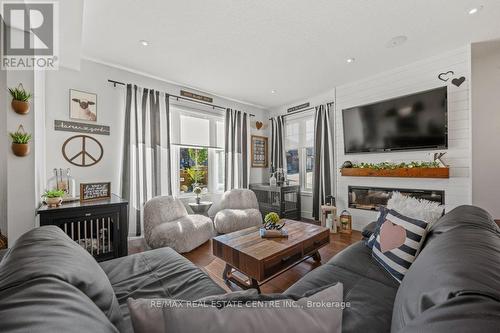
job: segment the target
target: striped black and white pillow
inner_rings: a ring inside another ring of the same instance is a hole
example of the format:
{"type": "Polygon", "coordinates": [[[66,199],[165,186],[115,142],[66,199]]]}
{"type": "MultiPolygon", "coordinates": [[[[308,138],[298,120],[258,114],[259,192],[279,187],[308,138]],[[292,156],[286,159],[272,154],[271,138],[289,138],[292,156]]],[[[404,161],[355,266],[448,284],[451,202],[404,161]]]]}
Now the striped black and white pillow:
{"type": "Polygon", "coordinates": [[[380,230],[380,226],[382,225],[386,218],[386,216],[389,211],[386,207],[380,205],[379,210],[379,214],[377,219],[375,228],[370,236],[365,242],[366,246],[367,246],[371,249],[372,249],[375,243],[377,235],[378,235],[380,230]]]}
{"type": "Polygon", "coordinates": [[[428,222],[410,218],[401,214],[394,210],[389,210],[376,238],[372,250],[372,255],[377,262],[384,268],[400,283],[420,251],[422,245],[427,232],[428,222]]]}

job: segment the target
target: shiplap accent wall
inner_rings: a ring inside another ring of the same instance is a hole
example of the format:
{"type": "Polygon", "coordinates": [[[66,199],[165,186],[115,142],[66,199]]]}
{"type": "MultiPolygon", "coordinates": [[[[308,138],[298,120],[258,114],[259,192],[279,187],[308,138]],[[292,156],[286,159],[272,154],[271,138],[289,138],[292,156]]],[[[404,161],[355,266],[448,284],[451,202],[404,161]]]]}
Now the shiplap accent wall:
{"type": "Polygon", "coordinates": [[[460,205],[471,203],[471,132],[470,81],[471,53],[469,45],[437,56],[420,61],[355,82],[337,87],[336,92],[336,158],[339,169],[344,161],[349,160],[355,162],[411,161],[413,160],[432,161],[432,156],[435,151],[422,151],[344,155],[343,129],[342,124],[342,109],[366,104],[439,87],[444,85],[448,86],[448,148],[444,160],[451,167],[449,179],[378,178],[372,177],[343,177],[337,170],[337,204],[340,213],[346,207],[353,216],[353,228],[359,230],[370,222],[376,219],[377,212],[347,208],[348,203],[348,186],[364,186],[445,190],[446,211],[460,205]],[[451,79],[446,83],[437,79],[437,74],[453,70],[457,76],[465,76],[466,80],[459,88],[451,84],[451,79]]]}

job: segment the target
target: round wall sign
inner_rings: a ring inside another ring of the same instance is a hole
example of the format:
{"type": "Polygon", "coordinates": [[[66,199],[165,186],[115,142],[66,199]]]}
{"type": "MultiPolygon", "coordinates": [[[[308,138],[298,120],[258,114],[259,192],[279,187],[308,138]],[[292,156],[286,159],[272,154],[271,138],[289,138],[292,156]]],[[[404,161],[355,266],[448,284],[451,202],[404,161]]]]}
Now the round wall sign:
{"type": "Polygon", "coordinates": [[[70,163],[76,166],[83,167],[87,167],[92,166],[96,164],[102,159],[104,151],[102,146],[100,142],[96,139],[92,137],[85,135],[77,135],[67,139],[64,143],[62,147],[62,153],[65,159],[70,163]]]}

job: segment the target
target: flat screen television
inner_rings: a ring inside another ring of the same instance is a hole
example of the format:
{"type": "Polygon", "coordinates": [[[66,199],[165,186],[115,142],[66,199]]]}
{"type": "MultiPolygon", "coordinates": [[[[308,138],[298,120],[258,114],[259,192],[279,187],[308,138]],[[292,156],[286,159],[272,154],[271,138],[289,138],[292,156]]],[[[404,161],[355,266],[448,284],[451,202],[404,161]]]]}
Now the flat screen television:
{"type": "Polygon", "coordinates": [[[447,87],[438,88],[366,105],[354,107],[342,110],[345,154],[377,152],[386,152],[406,150],[420,150],[443,149],[448,148],[447,131],[447,87]]]}

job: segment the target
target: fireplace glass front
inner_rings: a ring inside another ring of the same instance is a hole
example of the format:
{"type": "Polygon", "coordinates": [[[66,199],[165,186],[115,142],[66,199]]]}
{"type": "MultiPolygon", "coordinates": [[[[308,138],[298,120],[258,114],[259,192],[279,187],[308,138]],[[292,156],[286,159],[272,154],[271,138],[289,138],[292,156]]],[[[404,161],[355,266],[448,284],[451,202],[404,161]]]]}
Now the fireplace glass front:
{"type": "Polygon", "coordinates": [[[368,187],[348,186],[349,193],[348,197],[349,207],[352,208],[367,210],[373,210],[378,211],[380,206],[386,206],[389,199],[394,191],[402,192],[402,194],[421,199],[438,202],[444,204],[445,191],[436,190],[404,189],[398,188],[386,188],[368,187]]]}

